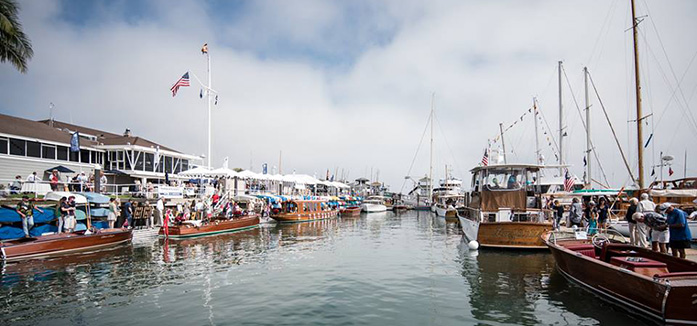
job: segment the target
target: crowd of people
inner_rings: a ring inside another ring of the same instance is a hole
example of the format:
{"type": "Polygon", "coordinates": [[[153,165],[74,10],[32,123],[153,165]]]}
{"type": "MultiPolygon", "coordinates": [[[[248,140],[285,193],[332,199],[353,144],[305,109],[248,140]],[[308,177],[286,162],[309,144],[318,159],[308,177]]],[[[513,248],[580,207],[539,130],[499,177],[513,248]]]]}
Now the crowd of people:
{"type": "MultiPolygon", "coordinates": [[[[685,249],[689,248],[692,237],[688,224],[688,216],[686,212],[668,203],[657,205],[650,199],[648,193],[642,193],[640,199],[630,198],[625,218],[628,223],[630,236],[630,244],[647,248],[651,246],[652,250],[667,254],[669,247],[673,256],[685,258],[685,249]]],[[[567,227],[586,229],[589,235],[606,232],[609,225],[610,209],[611,207],[606,197],[600,196],[597,202],[590,200],[582,204],[580,198],[574,197],[569,208],[568,218],[565,223],[567,227]]],[[[548,199],[546,208],[552,211],[554,215],[554,229],[559,229],[563,219],[564,207],[559,201],[552,196],[548,199]]]]}

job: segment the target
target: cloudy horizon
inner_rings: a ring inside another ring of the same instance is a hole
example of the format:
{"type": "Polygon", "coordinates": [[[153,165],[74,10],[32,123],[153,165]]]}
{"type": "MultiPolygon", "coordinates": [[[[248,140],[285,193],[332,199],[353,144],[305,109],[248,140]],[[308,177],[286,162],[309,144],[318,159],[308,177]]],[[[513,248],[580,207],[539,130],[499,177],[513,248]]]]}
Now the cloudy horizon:
{"type": "MultiPolygon", "coordinates": [[[[20,1],[20,18],[36,52],[25,75],[6,63],[0,65],[1,113],[37,120],[49,118],[49,103],[54,103],[54,119],[117,133],[129,128],[134,134],[190,154],[203,155],[207,150],[207,109],[195,79],[174,98],[168,88],[186,71],[206,79],[206,58],[199,53],[203,43],[209,43],[213,88],[219,92],[219,101],[212,111],[212,166],[219,167],[227,156],[231,166],[260,171],[263,162],[276,167],[282,150],[284,173],[303,173],[323,177],[328,169],[353,179],[377,174],[395,191],[400,191],[407,173],[416,178],[429,172],[428,139],[424,139],[416,159],[414,155],[425,130],[433,93],[435,112],[434,178],[443,178],[446,165],[468,184],[469,169],[477,165],[488,142],[497,136],[500,123],[514,126],[504,134],[509,161],[533,163],[535,146],[533,120],[525,114],[536,97],[546,122],[541,125],[541,149],[549,164],[554,164],[554,150],[542,132],[558,137],[557,61],[564,61],[563,89],[565,160],[577,176],[582,177],[586,137],[581,118],[584,102],[582,68],[587,66],[630,164],[636,172],[636,130],[630,120],[636,119],[631,23],[629,1],[387,1],[175,1],[45,1],[20,1]]],[[[688,160],[687,175],[697,175],[697,151],[693,145],[697,137],[695,94],[697,88],[696,45],[689,30],[697,30],[697,2],[638,0],[637,11],[642,18],[639,43],[644,115],[648,115],[643,142],[653,135],[645,154],[645,178],[650,181],[651,167],[659,163],[660,153],[673,155],[674,178],[683,176],[685,154],[688,160]]],[[[629,178],[595,93],[591,88],[592,136],[603,171],[594,160],[593,178],[618,188],[629,184],[629,178]]]]}

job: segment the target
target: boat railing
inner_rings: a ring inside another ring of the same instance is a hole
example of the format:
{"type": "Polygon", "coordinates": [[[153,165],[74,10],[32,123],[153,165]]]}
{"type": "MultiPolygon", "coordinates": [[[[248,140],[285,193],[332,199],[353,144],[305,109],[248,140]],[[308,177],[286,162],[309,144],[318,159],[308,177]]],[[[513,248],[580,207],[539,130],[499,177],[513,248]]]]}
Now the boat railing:
{"type": "Polygon", "coordinates": [[[629,243],[629,240],[616,230],[610,229],[586,228],[581,229],[577,229],[557,230],[549,232],[548,241],[556,244],[556,240],[565,240],[569,239],[584,240],[591,240],[594,244],[597,238],[603,241],[616,241],[624,243],[629,243]],[[589,232],[594,231],[596,232],[589,232]]]}

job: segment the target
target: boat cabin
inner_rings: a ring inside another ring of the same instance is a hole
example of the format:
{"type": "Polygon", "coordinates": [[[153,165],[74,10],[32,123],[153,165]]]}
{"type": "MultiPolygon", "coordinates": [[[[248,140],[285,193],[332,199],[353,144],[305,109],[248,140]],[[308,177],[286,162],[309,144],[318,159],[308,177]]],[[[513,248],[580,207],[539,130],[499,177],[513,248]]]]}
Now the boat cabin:
{"type": "Polygon", "coordinates": [[[282,203],[281,213],[292,214],[298,213],[298,214],[319,212],[322,211],[330,210],[330,208],[325,201],[319,200],[292,200],[290,201],[286,201],[282,203]]]}

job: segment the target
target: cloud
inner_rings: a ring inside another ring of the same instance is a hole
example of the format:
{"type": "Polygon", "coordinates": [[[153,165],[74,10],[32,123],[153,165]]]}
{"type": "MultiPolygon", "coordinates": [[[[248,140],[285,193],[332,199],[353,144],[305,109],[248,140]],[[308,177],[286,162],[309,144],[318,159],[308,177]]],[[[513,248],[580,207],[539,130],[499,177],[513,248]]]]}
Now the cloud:
{"type": "MultiPolygon", "coordinates": [[[[10,65],[0,65],[0,111],[33,119],[47,118],[49,101],[56,104],[56,118],[116,132],[128,127],[142,136],[189,153],[206,153],[207,111],[195,79],[173,99],[168,89],[186,70],[206,79],[206,61],[199,51],[202,42],[210,43],[214,87],[219,93],[219,104],[212,109],[213,163],[218,167],[228,155],[232,166],[259,169],[263,161],[276,166],[283,150],[283,171],[324,175],[326,169],[344,169],[353,178],[376,171],[398,192],[426,125],[433,91],[437,118],[435,159],[436,177],[442,177],[445,164],[451,164],[456,175],[469,181],[467,170],[478,163],[487,140],[497,136],[499,123],[513,124],[530,106],[536,95],[552,134],[556,135],[558,108],[556,62],[562,60],[578,104],[583,109],[582,67],[587,64],[611,119],[633,163],[636,144],[633,128],[625,122],[634,118],[631,46],[627,6],[621,1],[524,2],[402,1],[366,1],[346,2],[306,1],[217,3],[155,1],[137,5],[128,2],[100,3],[81,13],[63,2],[24,2],[20,15],[37,53],[25,76],[15,72],[10,65]]],[[[649,17],[642,24],[642,58],[646,114],[654,112],[655,146],[647,151],[646,165],[654,164],[660,150],[679,156],[687,149],[689,158],[697,155],[688,145],[697,139],[697,126],[692,126],[695,102],[693,96],[697,78],[695,64],[687,69],[696,48],[688,32],[697,24],[690,16],[696,5],[686,0],[665,4],[648,0],[649,17]],[[686,72],[678,96],[671,99],[676,83],[673,71],[678,79],[686,72]]],[[[628,178],[597,99],[592,100],[593,141],[612,186],[620,186],[628,178]]],[[[577,108],[564,79],[564,102],[568,138],[565,152],[574,173],[581,175],[585,136],[577,108]]],[[[520,121],[505,136],[512,161],[534,161],[534,128],[530,119],[520,121]]],[[[428,172],[428,140],[424,141],[410,174],[416,176],[428,172]]],[[[544,156],[553,158],[552,149],[542,140],[544,156]]],[[[674,170],[682,170],[682,162],[675,162],[674,170]]],[[[594,179],[603,179],[596,167],[594,179]]]]}

